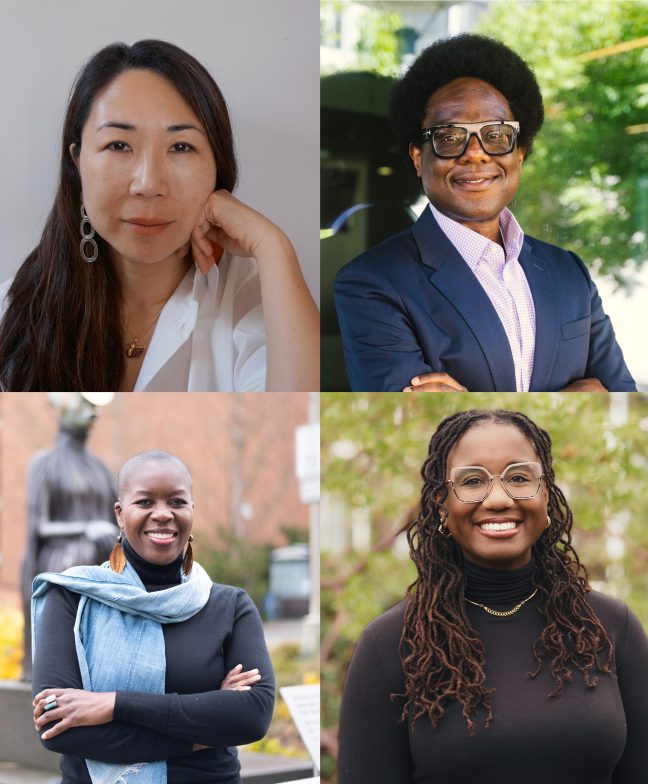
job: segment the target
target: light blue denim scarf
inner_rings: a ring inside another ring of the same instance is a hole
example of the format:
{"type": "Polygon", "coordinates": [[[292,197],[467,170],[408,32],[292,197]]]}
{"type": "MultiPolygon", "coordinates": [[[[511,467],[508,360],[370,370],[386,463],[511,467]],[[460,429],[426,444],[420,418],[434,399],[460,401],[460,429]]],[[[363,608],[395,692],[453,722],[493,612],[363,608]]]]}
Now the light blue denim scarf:
{"type": "MultiPolygon", "coordinates": [[[[53,583],[81,595],[74,630],[76,649],[84,689],[93,692],[130,691],[164,694],[166,665],[164,639],[161,624],[182,622],[196,614],[207,602],[213,584],[202,567],[194,562],[191,572],[180,584],[163,590],[148,593],[134,568],[127,562],[123,573],[112,572],[107,562],[100,566],[81,566],[69,568],[63,573],[42,573],[33,581],[32,612],[32,652],[36,649],[39,626],[47,592],[53,583]]],[[[108,763],[85,759],[93,784],[167,784],[167,761],[126,765],[108,763]]]]}

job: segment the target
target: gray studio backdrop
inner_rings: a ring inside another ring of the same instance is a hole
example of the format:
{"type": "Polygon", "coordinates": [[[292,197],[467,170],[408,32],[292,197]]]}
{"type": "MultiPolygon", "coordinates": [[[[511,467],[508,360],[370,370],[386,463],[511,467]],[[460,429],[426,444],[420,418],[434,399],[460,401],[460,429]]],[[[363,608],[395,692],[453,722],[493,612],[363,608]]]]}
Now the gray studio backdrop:
{"type": "Polygon", "coordinates": [[[282,227],[294,243],[311,292],[319,299],[319,6],[316,0],[63,0],[0,0],[0,146],[2,150],[2,172],[0,191],[0,282],[9,278],[37,243],[55,195],[63,117],[72,81],[82,64],[102,46],[120,40],[130,44],[142,38],[160,38],[184,48],[209,69],[225,95],[232,117],[240,165],[240,180],[236,195],[282,227]]]}

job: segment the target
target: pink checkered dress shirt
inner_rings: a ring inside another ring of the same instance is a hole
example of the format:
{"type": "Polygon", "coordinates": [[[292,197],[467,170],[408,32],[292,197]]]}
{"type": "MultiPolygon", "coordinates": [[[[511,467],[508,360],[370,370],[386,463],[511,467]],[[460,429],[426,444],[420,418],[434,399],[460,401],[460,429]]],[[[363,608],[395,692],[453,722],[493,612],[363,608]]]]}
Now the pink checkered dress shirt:
{"type": "Polygon", "coordinates": [[[439,226],[466,262],[487,294],[498,315],[507,335],[514,363],[517,391],[528,392],[533,369],[535,342],[535,311],[532,295],[518,256],[523,244],[524,234],[511,211],[506,207],[500,215],[500,226],[505,248],[442,214],[430,203],[430,208],[439,226]]]}

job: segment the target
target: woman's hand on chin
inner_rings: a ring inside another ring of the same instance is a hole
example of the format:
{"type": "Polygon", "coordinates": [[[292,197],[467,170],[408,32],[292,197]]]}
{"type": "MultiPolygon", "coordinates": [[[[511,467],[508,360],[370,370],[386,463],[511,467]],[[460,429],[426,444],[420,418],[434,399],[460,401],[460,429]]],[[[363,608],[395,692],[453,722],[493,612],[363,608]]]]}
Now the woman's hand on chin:
{"type": "Polygon", "coordinates": [[[225,251],[233,255],[258,259],[264,245],[285,237],[282,231],[274,224],[260,213],[243,203],[227,191],[219,190],[212,193],[203,208],[191,236],[191,246],[194,259],[199,268],[206,274],[216,261],[211,243],[216,243],[225,251]]]}

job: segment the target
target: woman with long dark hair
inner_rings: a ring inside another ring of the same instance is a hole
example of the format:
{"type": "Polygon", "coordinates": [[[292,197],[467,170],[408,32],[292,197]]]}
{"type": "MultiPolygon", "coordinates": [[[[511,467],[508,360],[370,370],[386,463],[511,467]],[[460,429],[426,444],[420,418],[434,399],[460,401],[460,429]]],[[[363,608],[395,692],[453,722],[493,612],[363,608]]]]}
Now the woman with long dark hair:
{"type": "Polygon", "coordinates": [[[147,39],[133,45],[113,44],[96,53],[79,73],[70,99],[63,128],[60,177],[55,203],[39,243],[0,294],[4,298],[0,337],[0,387],[8,391],[107,390],[207,391],[312,390],[319,389],[319,318],[289,239],[275,224],[232,196],[238,176],[232,131],[225,100],[210,74],[193,57],[170,43],[147,39]]]}
{"type": "Polygon", "coordinates": [[[346,680],[340,720],[339,784],[483,784],[634,784],[648,777],[648,639],[637,618],[622,602],[590,589],[586,572],[571,543],[572,515],[553,473],[550,436],[522,413],[502,410],[470,410],[443,419],[431,439],[428,456],[422,468],[423,485],[420,515],[408,526],[407,535],[419,578],[409,587],[407,599],[369,624],[358,644],[346,680]]]}

